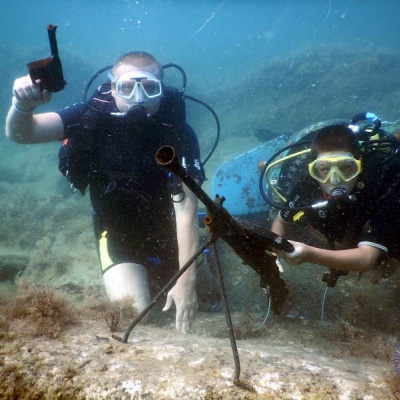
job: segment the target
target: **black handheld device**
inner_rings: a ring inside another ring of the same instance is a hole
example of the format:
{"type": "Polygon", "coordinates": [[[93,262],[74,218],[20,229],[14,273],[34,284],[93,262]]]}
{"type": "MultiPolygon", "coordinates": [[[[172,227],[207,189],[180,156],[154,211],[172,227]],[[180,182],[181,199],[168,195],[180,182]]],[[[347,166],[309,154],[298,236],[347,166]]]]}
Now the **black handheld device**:
{"type": "Polygon", "coordinates": [[[57,26],[49,24],[47,28],[50,46],[52,56],[47,58],[31,62],[27,64],[28,69],[31,79],[34,83],[38,80],[40,80],[40,86],[42,90],[45,89],[51,92],[57,92],[63,90],[66,84],[64,79],[61,60],[59,56],[56,35],[57,26]]]}

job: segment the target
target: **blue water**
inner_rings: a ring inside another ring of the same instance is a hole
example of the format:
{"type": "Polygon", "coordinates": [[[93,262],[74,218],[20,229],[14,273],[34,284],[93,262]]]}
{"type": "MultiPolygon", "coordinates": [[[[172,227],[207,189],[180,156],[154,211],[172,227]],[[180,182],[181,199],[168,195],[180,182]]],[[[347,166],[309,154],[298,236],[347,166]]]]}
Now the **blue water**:
{"type": "Polygon", "coordinates": [[[49,23],[58,25],[58,36],[60,51],[65,47],[86,57],[100,66],[112,63],[116,57],[127,51],[141,49],[151,52],[163,62],[178,62],[184,65],[188,73],[196,75],[206,85],[212,84],[213,77],[208,74],[228,75],[242,73],[252,64],[264,62],[272,57],[319,44],[350,45],[397,49],[399,45],[398,20],[400,13],[400,2],[396,0],[385,0],[378,2],[371,0],[327,0],[321,1],[301,0],[279,1],[227,0],[223,1],[157,0],[56,0],[16,0],[2,3],[2,24],[0,30],[3,44],[39,47],[47,42],[45,26],[49,23]]]}
{"type": "MultiPolygon", "coordinates": [[[[257,0],[3,0],[0,11],[0,44],[31,51],[36,59],[47,57],[49,52],[46,24],[58,25],[57,36],[61,59],[69,67],[64,70],[68,84],[66,90],[53,97],[64,96],[65,105],[80,99],[80,91],[90,74],[83,72],[79,64],[71,66],[64,57],[73,53],[86,61],[96,70],[112,63],[123,53],[135,50],[143,50],[154,54],[162,63],[175,62],[182,66],[188,75],[190,86],[189,94],[207,100],[220,115],[223,139],[207,168],[209,184],[215,167],[226,158],[239,154],[259,144],[252,133],[259,128],[270,128],[282,132],[290,132],[321,120],[343,117],[349,118],[357,112],[380,110],[384,119],[399,119],[399,74],[386,75],[387,67],[376,73],[393,85],[393,95],[380,94],[381,86],[368,88],[368,75],[350,100],[346,90],[348,107],[339,115],[332,115],[331,109],[343,100],[342,92],[327,91],[323,104],[306,104],[307,97],[313,97],[300,88],[297,94],[286,74],[279,83],[286,90],[274,93],[283,103],[292,92],[302,98],[293,106],[310,119],[298,123],[298,114],[288,115],[291,110],[289,100],[282,116],[272,109],[270,87],[259,80],[269,90],[264,93],[253,91],[255,100],[243,89],[254,71],[259,74],[265,64],[276,57],[287,56],[321,46],[364,48],[373,56],[377,50],[386,49],[399,53],[400,45],[399,25],[400,0],[257,0]],[[373,103],[369,97],[355,105],[355,97],[370,93],[377,94],[373,103]],[[319,107],[324,110],[323,118],[317,119],[311,112],[319,107]],[[390,96],[391,102],[379,103],[390,96]]],[[[45,152],[42,146],[20,146],[6,140],[0,131],[0,158],[3,228],[0,233],[3,242],[7,237],[12,246],[33,247],[42,235],[66,246],[65,254],[82,246],[80,235],[90,234],[90,227],[80,223],[76,215],[75,205],[62,190],[68,191],[68,186],[57,170],[58,143],[51,143],[45,152]],[[62,192],[65,203],[53,203],[52,196],[62,192]],[[35,196],[49,198],[48,202],[37,202],[35,196]],[[51,214],[47,219],[47,203],[51,214]]],[[[17,65],[12,65],[12,75],[2,80],[0,103],[0,122],[3,127],[7,108],[10,104],[13,80],[26,72],[25,62],[34,60],[30,58],[17,65]]],[[[204,128],[200,120],[198,126],[194,125],[199,136],[203,154],[207,154],[214,139],[214,123],[208,121],[204,128]]],[[[57,110],[58,106],[53,102],[37,110],[57,110]]],[[[315,78],[335,73],[327,68],[315,78]]],[[[345,64],[347,59],[332,60],[332,64],[345,64]]],[[[66,264],[63,251],[59,257],[61,266],[66,264]]],[[[299,87],[314,87],[312,80],[299,87]]],[[[338,78],[332,75],[332,86],[336,87],[338,78]]],[[[353,81],[344,81],[353,92],[353,81]]],[[[0,62],[4,60],[4,55],[0,55],[0,62]]]]}
{"type": "MultiPolygon", "coordinates": [[[[2,44],[33,51],[27,62],[50,56],[46,27],[50,23],[58,26],[57,35],[59,50],[68,84],[66,90],[54,96],[52,103],[42,106],[41,111],[56,110],[75,101],[80,101],[84,84],[97,69],[112,64],[123,53],[134,50],[143,50],[154,54],[162,64],[173,62],[182,66],[188,75],[188,94],[206,101],[220,114],[223,136],[246,135],[259,128],[269,127],[273,130],[295,130],[320,120],[349,116],[360,111],[376,111],[385,119],[398,120],[399,109],[393,96],[387,96],[384,104],[368,99],[359,104],[352,104],[338,115],[332,113],[327,102],[325,114],[312,114],[313,104],[302,113],[310,118],[297,121],[296,116],[289,120],[287,108],[279,106],[288,122],[281,127],[283,118],[266,109],[272,92],[260,93],[257,100],[248,99],[243,83],[254,73],[259,74],[265,64],[276,57],[302,53],[319,46],[367,48],[372,58],[377,50],[385,49],[399,53],[400,37],[398,30],[398,17],[400,13],[400,0],[325,0],[321,1],[303,0],[205,0],[201,1],[183,0],[14,0],[3,3],[0,11],[1,21],[0,32],[2,44]],[[81,68],[65,58],[72,54],[86,61],[89,66],[81,68]],[[253,112],[250,123],[244,122],[242,116],[253,112]],[[259,112],[255,109],[257,102],[265,108],[259,112]],[[234,105],[226,106],[237,92],[234,105]]],[[[211,146],[215,133],[213,120],[196,121],[197,115],[188,109],[189,119],[199,134],[204,154],[211,146]]],[[[25,61],[12,65],[13,73],[2,82],[8,97],[1,96],[0,104],[7,109],[10,102],[13,79],[26,73],[25,61]]],[[[399,77],[388,77],[395,85],[399,77]]],[[[6,111],[0,117],[0,121],[3,126],[6,111]]],[[[335,60],[342,65],[347,61],[343,59],[335,60]]],[[[373,86],[365,92],[377,92],[373,86]]],[[[278,94],[281,101],[285,101],[285,95],[278,94]]],[[[341,100],[328,96],[336,103],[341,100]]]]}

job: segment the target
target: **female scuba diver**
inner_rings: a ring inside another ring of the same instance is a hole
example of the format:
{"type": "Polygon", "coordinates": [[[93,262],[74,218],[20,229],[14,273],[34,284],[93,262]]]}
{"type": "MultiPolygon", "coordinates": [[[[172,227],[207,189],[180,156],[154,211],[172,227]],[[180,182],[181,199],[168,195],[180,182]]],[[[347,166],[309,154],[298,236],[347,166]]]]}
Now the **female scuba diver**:
{"type": "MultiPolygon", "coordinates": [[[[400,166],[395,156],[389,151],[390,145],[385,148],[379,145],[369,148],[367,139],[361,146],[359,136],[352,125],[338,123],[321,128],[313,136],[308,161],[308,173],[295,185],[288,199],[272,223],[272,232],[284,237],[290,224],[299,224],[325,238],[325,245],[321,248],[291,240],[295,249],[292,253],[276,250],[277,255],[291,265],[297,266],[306,262],[330,268],[330,272],[325,273],[323,279],[330,287],[335,286],[338,277],[352,271],[363,272],[372,270],[375,266],[384,266],[388,272],[390,266],[400,258],[400,245],[397,238],[400,221],[400,166]]],[[[384,143],[400,145],[397,139],[392,137],[384,143]]]]}

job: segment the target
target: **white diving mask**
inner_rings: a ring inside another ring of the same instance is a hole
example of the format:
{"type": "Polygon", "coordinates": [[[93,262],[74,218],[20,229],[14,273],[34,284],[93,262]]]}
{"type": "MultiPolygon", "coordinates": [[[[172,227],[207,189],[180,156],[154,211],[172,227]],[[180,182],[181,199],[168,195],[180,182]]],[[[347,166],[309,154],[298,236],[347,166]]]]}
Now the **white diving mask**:
{"type": "Polygon", "coordinates": [[[138,104],[154,102],[157,99],[162,95],[162,84],[155,74],[145,71],[130,71],[125,73],[124,73],[117,78],[110,76],[111,81],[114,83],[115,91],[116,95],[123,99],[127,104],[138,104]]]}

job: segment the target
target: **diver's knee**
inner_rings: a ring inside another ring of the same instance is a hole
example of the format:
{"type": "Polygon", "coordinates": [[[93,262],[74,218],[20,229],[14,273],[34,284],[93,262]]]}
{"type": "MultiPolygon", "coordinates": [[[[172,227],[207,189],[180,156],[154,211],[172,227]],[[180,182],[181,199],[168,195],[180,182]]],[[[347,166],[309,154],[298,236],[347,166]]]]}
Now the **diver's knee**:
{"type": "Polygon", "coordinates": [[[111,301],[117,301],[129,296],[134,299],[135,305],[139,312],[143,310],[150,302],[151,300],[148,283],[147,271],[145,267],[139,264],[127,263],[121,263],[108,268],[103,274],[103,281],[107,295],[111,301]]]}

